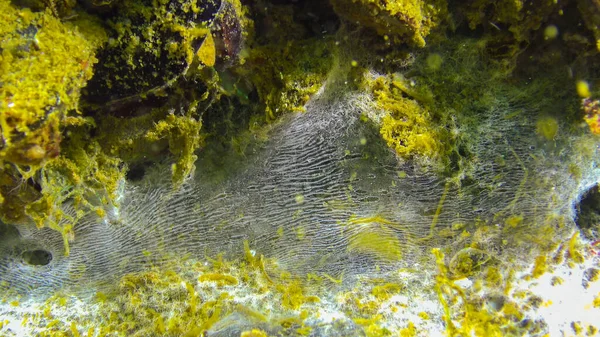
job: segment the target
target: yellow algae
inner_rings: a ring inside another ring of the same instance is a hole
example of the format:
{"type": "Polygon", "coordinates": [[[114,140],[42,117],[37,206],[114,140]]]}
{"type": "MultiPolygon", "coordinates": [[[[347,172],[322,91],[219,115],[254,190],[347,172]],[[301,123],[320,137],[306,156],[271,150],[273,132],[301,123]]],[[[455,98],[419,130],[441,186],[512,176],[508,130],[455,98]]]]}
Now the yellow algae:
{"type": "Polygon", "coordinates": [[[551,280],[551,285],[554,286],[561,285],[565,282],[564,281],[561,277],[555,276],[553,276],[551,280]]]}
{"type": "MultiPolygon", "coordinates": [[[[446,323],[446,331],[448,335],[453,336],[461,335],[464,336],[495,336],[500,337],[508,334],[521,334],[527,331],[527,327],[523,327],[523,331],[516,330],[516,323],[522,320],[524,316],[524,312],[515,302],[504,300],[497,304],[487,307],[482,305],[481,301],[474,301],[469,298],[467,291],[456,284],[448,275],[449,270],[444,261],[444,254],[438,249],[433,249],[433,253],[436,259],[438,267],[435,290],[438,294],[438,297],[444,310],[443,318],[446,323]]],[[[510,281],[507,279],[506,284],[510,281]]]]}
{"type": "Polygon", "coordinates": [[[505,224],[513,228],[515,228],[523,222],[523,216],[521,215],[511,215],[511,216],[507,218],[505,224]]]}
{"type": "Polygon", "coordinates": [[[71,322],[70,327],[71,332],[73,335],[73,337],[79,337],[81,336],[79,332],[75,323],[76,322],[71,322]]]}
{"type": "Polygon", "coordinates": [[[62,234],[65,247],[65,255],[69,254],[69,241],[74,239],[72,229],[77,220],[84,216],[86,211],[92,210],[101,214],[105,211],[99,207],[92,205],[88,199],[94,192],[102,196],[101,192],[95,190],[104,191],[103,200],[107,204],[111,204],[116,200],[120,181],[125,175],[119,159],[105,155],[97,142],[89,142],[87,147],[83,148],[80,142],[84,142],[82,135],[73,133],[70,144],[63,149],[63,155],[48,162],[41,177],[42,194],[40,198],[26,206],[26,212],[38,227],[48,227],[57,231],[62,234]],[[61,204],[68,199],[74,200],[74,206],[78,212],[73,217],[62,212],[61,204]]]}
{"type": "Polygon", "coordinates": [[[491,260],[490,256],[485,252],[481,250],[474,248],[469,247],[461,250],[455,254],[452,258],[450,262],[449,269],[453,273],[458,277],[467,277],[472,275],[481,271],[486,264],[491,260]]]}
{"type": "Polygon", "coordinates": [[[372,317],[367,319],[363,318],[357,318],[353,319],[355,323],[362,326],[363,330],[368,337],[383,336],[389,335],[390,331],[385,328],[381,327],[378,323],[384,318],[380,315],[375,315],[372,317]]]}
{"type": "Polygon", "coordinates": [[[326,273],[323,273],[323,276],[331,282],[337,284],[341,284],[343,281],[343,272],[341,276],[340,274],[339,280],[333,277],[326,273]]]}
{"type": "Polygon", "coordinates": [[[361,217],[351,216],[347,223],[348,227],[346,230],[349,236],[348,250],[349,252],[365,254],[384,260],[391,261],[396,261],[401,259],[402,255],[402,244],[392,229],[401,227],[394,222],[384,218],[384,217],[377,215],[369,217],[361,217]]]}
{"type": "Polygon", "coordinates": [[[304,111],[304,106],[310,98],[314,94],[320,89],[326,80],[326,76],[333,63],[332,51],[333,47],[333,41],[322,39],[309,39],[305,40],[291,40],[276,44],[269,44],[251,49],[244,65],[238,72],[247,77],[253,84],[260,98],[260,103],[264,108],[266,121],[273,121],[278,117],[287,112],[304,111]]]}
{"type": "Polygon", "coordinates": [[[392,233],[385,231],[372,232],[368,229],[352,235],[349,241],[348,248],[348,252],[366,254],[383,260],[392,261],[397,261],[401,259],[402,255],[401,244],[398,238],[392,233]]]}
{"type": "Polygon", "coordinates": [[[107,39],[107,35],[98,19],[84,13],[78,13],[76,19],[62,22],[49,10],[37,12],[15,7],[8,0],[0,2],[0,82],[0,127],[4,144],[0,150],[0,162],[15,165],[13,170],[4,165],[0,171],[2,175],[10,175],[15,179],[26,179],[33,178],[42,186],[41,195],[34,196],[25,191],[2,193],[2,218],[12,217],[12,223],[22,223],[25,213],[33,219],[39,227],[49,227],[60,232],[65,243],[65,250],[68,255],[68,241],[72,239],[68,225],[57,225],[64,216],[58,208],[61,202],[70,197],[64,191],[73,188],[73,193],[85,193],[77,186],[79,175],[64,175],[51,163],[68,160],[62,144],[61,129],[86,120],[78,115],[80,92],[92,75],[96,60],[95,52],[107,39]],[[59,175],[60,180],[48,177],[59,175]],[[10,208],[11,212],[5,212],[3,208],[10,208]]]}
{"type": "Polygon", "coordinates": [[[349,219],[348,223],[351,224],[365,224],[378,223],[388,225],[395,225],[397,224],[379,215],[375,215],[377,216],[365,217],[357,217],[353,216],[349,219]]]}
{"type": "Polygon", "coordinates": [[[447,11],[446,1],[440,0],[389,0],[377,1],[363,0],[351,1],[333,0],[332,4],[334,9],[338,14],[351,22],[355,22],[374,30],[387,41],[389,40],[395,43],[406,43],[419,47],[425,47],[425,38],[439,25],[447,11]]]}
{"type": "Polygon", "coordinates": [[[197,303],[197,296],[194,287],[188,282],[184,282],[185,286],[188,293],[189,299],[189,309],[191,314],[195,314],[196,313],[197,303]]]}
{"type": "Polygon", "coordinates": [[[320,302],[319,298],[315,296],[306,296],[304,291],[306,291],[302,285],[299,281],[291,281],[293,282],[276,285],[276,289],[281,293],[281,304],[287,308],[296,310],[306,303],[311,303],[320,302]]]}
{"type": "Polygon", "coordinates": [[[172,179],[175,186],[180,186],[184,181],[195,169],[195,163],[197,156],[194,152],[203,144],[204,139],[200,132],[202,125],[202,121],[194,117],[196,104],[190,104],[191,107],[184,117],[173,114],[167,115],[165,119],[156,123],[154,128],[146,133],[146,139],[153,141],[157,141],[163,139],[167,139],[169,143],[169,149],[176,159],[176,163],[172,164],[172,179]]]}
{"type": "Polygon", "coordinates": [[[535,261],[535,263],[532,271],[532,275],[534,278],[538,278],[547,272],[548,268],[547,264],[547,260],[546,256],[538,256],[535,261]]]}
{"type": "Polygon", "coordinates": [[[69,110],[77,111],[80,90],[93,73],[93,66],[97,61],[94,55],[97,48],[107,37],[99,26],[90,29],[94,24],[93,20],[86,21],[86,27],[81,32],[74,24],[64,24],[49,11],[33,13],[28,9],[17,9],[8,1],[2,0],[0,4],[0,48],[1,52],[0,63],[2,88],[0,86],[0,124],[5,145],[0,151],[0,160],[6,160],[15,164],[32,166],[33,170],[30,176],[47,160],[56,157],[59,151],[61,121],[69,110]],[[96,34],[87,36],[82,33],[96,34]]]}
{"type": "Polygon", "coordinates": [[[253,329],[249,331],[243,331],[240,336],[241,337],[269,337],[267,333],[262,330],[258,329],[253,329]]]}
{"type": "Polygon", "coordinates": [[[268,317],[260,312],[248,307],[244,306],[240,304],[240,305],[237,306],[237,310],[240,312],[244,313],[244,314],[257,320],[257,321],[266,322],[268,321],[268,317]]]}
{"type": "Polygon", "coordinates": [[[437,160],[446,149],[442,141],[444,132],[433,123],[432,116],[428,109],[416,100],[406,97],[402,89],[403,85],[398,86],[390,78],[381,76],[370,82],[366,85],[371,91],[377,108],[382,110],[384,114],[381,120],[380,133],[388,146],[394,149],[398,155],[406,159],[417,157],[421,157],[428,160],[437,160]]]}
{"type": "Polygon", "coordinates": [[[309,326],[304,326],[296,330],[297,333],[302,336],[309,336],[313,329],[309,326]]]}
{"type": "Polygon", "coordinates": [[[414,324],[415,323],[409,322],[408,326],[405,328],[401,329],[399,333],[400,335],[400,337],[416,337],[417,335],[417,330],[414,324]]]}
{"type": "Polygon", "coordinates": [[[568,243],[567,253],[569,260],[573,263],[580,264],[584,262],[584,257],[581,251],[581,244],[579,240],[579,231],[575,231],[568,243]]]}
{"type": "Polygon", "coordinates": [[[201,282],[208,282],[206,281],[214,282],[221,286],[234,286],[238,284],[238,279],[230,275],[221,274],[213,273],[209,273],[207,274],[203,274],[197,279],[201,282]]]}
{"type": "Polygon", "coordinates": [[[594,299],[592,303],[595,309],[596,308],[600,308],[600,293],[598,293],[594,299]]]}
{"type": "Polygon", "coordinates": [[[403,288],[401,285],[392,283],[388,283],[383,285],[373,287],[371,291],[371,293],[376,299],[380,301],[384,301],[388,300],[395,294],[399,293],[403,288]]]}

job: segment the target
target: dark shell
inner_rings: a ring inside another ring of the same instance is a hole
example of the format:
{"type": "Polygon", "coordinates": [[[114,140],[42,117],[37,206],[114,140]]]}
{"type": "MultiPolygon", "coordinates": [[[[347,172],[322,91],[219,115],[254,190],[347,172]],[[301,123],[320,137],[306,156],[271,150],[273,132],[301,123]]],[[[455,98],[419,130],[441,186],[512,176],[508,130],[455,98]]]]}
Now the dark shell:
{"type": "Polygon", "coordinates": [[[95,74],[88,83],[84,97],[90,103],[106,106],[122,106],[145,99],[148,94],[157,93],[173,84],[180,76],[185,74],[190,66],[191,56],[196,53],[204,40],[206,35],[188,36],[195,29],[211,29],[215,20],[223,9],[226,2],[221,0],[172,0],[152,7],[152,1],[126,2],[116,10],[117,15],[108,20],[114,32],[108,43],[97,55],[99,61],[95,68],[95,74]]]}
{"type": "Polygon", "coordinates": [[[233,6],[229,2],[224,2],[218,16],[215,21],[212,28],[213,33],[215,36],[217,55],[223,65],[229,65],[235,60],[242,46],[242,27],[233,6]]]}

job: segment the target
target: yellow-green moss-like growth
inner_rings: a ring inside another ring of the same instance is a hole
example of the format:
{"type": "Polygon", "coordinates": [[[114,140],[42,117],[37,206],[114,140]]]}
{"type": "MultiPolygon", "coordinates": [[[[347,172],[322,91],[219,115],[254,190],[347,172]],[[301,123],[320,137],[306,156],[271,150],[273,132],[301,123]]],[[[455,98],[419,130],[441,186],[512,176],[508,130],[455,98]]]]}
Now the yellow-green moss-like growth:
{"type": "Polygon", "coordinates": [[[77,110],[80,90],[91,76],[93,65],[96,61],[94,52],[104,37],[101,29],[92,27],[93,19],[86,23],[86,28],[81,30],[73,23],[63,23],[53,15],[51,11],[34,13],[27,9],[20,10],[11,5],[9,1],[4,0],[0,2],[0,84],[0,125],[2,140],[0,147],[0,160],[14,163],[18,165],[38,167],[45,161],[58,155],[61,137],[59,127],[68,110],[77,110]],[[88,33],[96,36],[87,36],[88,33]]]}
{"type": "Polygon", "coordinates": [[[424,47],[426,43],[425,39],[435,27],[439,26],[447,14],[447,4],[445,0],[386,0],[382,1],[362,0],[332,0],[335,11],[341,16],[352,22],[357,22],[364,26],[374,29],[380,35],[397,43],[408,43],[415,46],[424,47]]]}
{"type": "Polygon", "coordinates": [[[428,109],[415,100],[407,97],[403,92],[404,84],[388,77],[379,77],[368,84],[376,102],[377,108],[383,110],[384,114],[381,122],[380,133],[389,146],[394,149],[399,156],[405,159],[409,159],[416,156],[436,160],[441,158],[441,154],[447,152],[442,142],[444,136],[441,129],[433,122],[431,114],[428,109]]]}
{"type": "Polygon", "coordinates": [[[169,145],[169,149],[176,159],[176,163],[172,164],[172,176],[174,184],[178,186],[183,182],[185,178],[191,174],[195,168],[194,164],[197,158],[194,153],[201,145],[203,141],[203,136],[199,133],[202,126],[201,121],[193,117],[195,109],[191,109],[186,116],[177,116],[173,114],[168,115],[165,119],[158,122],[153,130],[151,130],[146,134],[146,138],[151,141],[157,141],[161,139],[168,139],[169,145]]]}
{"type": "Polygon", "coordinates": [[[196,159],[195,151],[202,146],[206,135],[201,133],[203,124],[197,115],[195,106],[196,102],[192,102],[193,107],[188,107],[186,111],[175,114],[174,110],[166,108],[155,108],[149,113],[125,119],[111,116],[105,116],[99,121],[98,129],[103,130],[95,140],[102,146],[107,155],[118,158],[131,167],[140,164],[160,161],[168,149],[173,156],[172,177],[176,189],[193,170],[196,159]]]}
{"type": "Polygon", "coordinates": [[[116,203],[120,185],[125,173],[120,159],[106,155],[102,150],[98,142],[91,140],[82,132],[72,133],[70,141],[64,148],[64,153],[59,157],[48,162],[41,173],[40,183],[42,188],[41,197],[25,207],[27,213],[38,227],[48,227],[60,232],[63,237],[66,255],[69,255],[69,241],[74,238],[73,229],[77,221],[89,211],[94,211],[99,216],[105,216],[105,209],[113,207],[116,203]],[[73,200],[73,205],[77,211],[73,216],[64,213],[61,206],[68,199],[73,200]]]}
{"type": "Polygon", "coordinates": [[[248,76],[256,88],[261,102],[264,106],[267,120],[273,120],[287,111],[304,111],[304,106],[310,98],[324,83],[328,72],[333,64],[332,41],[319,39],[308,39],[304,40],[290,41],[279,44],[270,44],[257,47],[251,50],[246,62],[238,71],[243,75],[248,76]]]}
{"type": "MultiPolygon", "coordinates": [[[[114,290],[108,293],[97,293],[95,297],[99,305],[91,320],[75,314],[71,323],[53,319],[54,310],[59,306],[67,306],[70,299],[53,297],[47,301],[42,311],[43,321],[30,320],[26,325],[44,324],[42,335],[55,336],[71,335],[73,325],[84,335],[114,336],[203,336],[213,327],[218,331],[232,325],[237,325],[249,331],[265,330],[278,335],[309,335],[311,328],[303,324],[311,315],[307,309],[314,308],[320,299],[307,293],[308,289],[302,281],[277,268],[273,260],[266,263],[270,273],[282,276],[272,279],[267,273],[262,255],[252,255],[245,243],[247,259],[225,260],[222,255],[202,261],[178,257],[169,268],[151,268],[144,271],[123,275],[114,290]],[[256,306],[254,298],[262,298],[263,304],[256,306]],[[239,316],[239,321],[230,319],[239,316]]],[[[245,334],[249,336],[261,336],[261,334],[245,334]]]]}
{"type": "MultiPolygon", "coordinates": [[[[0,218],[13,224],[22,224],[32,220],[40,227],[48,226],[62,233],[68,254],[68,241],[72,236],[72,224],[58,225],[64,216],[60,210],[60,202],[72,197],[78,204],[86,204],[93,209],[101,204],[92,205],[87,199],[95,195],[91,188],[97,188],[108,191],[108,195],[114,195],[116,180],[106,168],[106,161],[98,160],[97,150],[90,154],[70,156],[72,151],[59,155],[61,151],[62,128],[86,124],[85,120],[76,116],[81,89],[92,75],[96,49],[106,41],[107,37],[97,20],[81,12],[75,20],[61,22],[50,9],[35,13],[28,9],[18,9],[8,1],[0,0],[0,134],[0,159],[2,178],[0,218]],[[30,178],[34,178],[41,188],[40,192],[25,182],[30,178]]],[[[85,144],[77,143],[80,151],[87,151],[85,144]]]]}
{"type": "MultiPolygon", "coordinates": [[[[445,262],[445,257],[440,249],[436,248],[432,250],[438,266],[435,289],[444,311],[443,318],[446,324],[446,335],[451,336],[499,336],[540,334],[542,328],[539,324],[521,325],[517,324],[526,317],[526,306],[505,298],[491,296],[483,299],[478,295],[473,295],[471,289],[465,289],[458,285],[450,275],[450,269],[445,262]]],[[[489,266],[487,272],[481,275],[488,279],[493,278],[493,286],[495,290],[510,291],[510,280],[502,277],[495,268],[489,266]]],[[[458,277],[465,277],[464,274],[458,277]]]]}
{"type": "Polygon", "coordinates": [[[491,258],[487,252],[475,248],[469,247],[459,251],[451,260],[449,266],[449,270],[457,277],[467,277],[479,273],[491,259],[491,258]]]}

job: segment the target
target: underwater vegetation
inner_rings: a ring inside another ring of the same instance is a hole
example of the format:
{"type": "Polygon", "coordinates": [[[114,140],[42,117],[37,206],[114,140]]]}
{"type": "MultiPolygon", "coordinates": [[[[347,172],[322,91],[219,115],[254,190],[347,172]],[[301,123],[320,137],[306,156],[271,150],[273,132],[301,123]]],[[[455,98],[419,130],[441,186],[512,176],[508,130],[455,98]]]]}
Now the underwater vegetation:
{"type": "Polygon", "coordinates": [[[79,336],[421,336],[596,335],[600,326],[585,314],[600,314],[598,173],[600,5],[592,0],[551,1],[341,0],[318,1],[238,0],[170,0],[74,1],[0,0],[0,335],[79,336]],[[578,291],[577,306],[559,322],[548,320],[551,310],[570,301],[557,293],[578,291]]]}
{"type": "Polygon", "coordinates": [[[394,43],[410,44],[419,47],[423,47],[427,44],[425,39],[435,28],[444,24],[445,19],[448,14],[447,4],[445,0],[437,1],[414,1],[410,0],[404,1],[383,1],[379,2],[367,1],[339,1],[335,0],[331,2],[335,11],[342,17],[350,22],[356,22],[366,27],[373,29],[387,41],[394,43]]]}
{"type": "Polygon", "coordinates": [[[7,1],[2,1],[2,116],[2,160],[15,165],[29,179],[35,170],[49,160],[58,156],[61,138],[60,123],[71,114],[77,112],[79,104],[79,92],[93,75],[93,67],[96,62],[95,50],[106,40],[106,36],[93,17],[81,22],[82,28],[73,23],[64,24],[49,11],[33,12],[28,9],[17,9],[7,1]]]}

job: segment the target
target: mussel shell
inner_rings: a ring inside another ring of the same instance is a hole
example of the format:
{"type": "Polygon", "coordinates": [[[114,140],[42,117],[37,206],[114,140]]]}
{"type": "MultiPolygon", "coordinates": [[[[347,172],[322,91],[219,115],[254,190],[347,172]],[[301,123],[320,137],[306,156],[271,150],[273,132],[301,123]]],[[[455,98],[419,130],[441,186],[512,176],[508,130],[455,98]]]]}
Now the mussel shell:
{"type": "Polygon", "coordinates": [[[234,62],[242,47],[242,27],[236,12],[231,3],[224,1],[218,16],[213,24],[212,31],[215,36],[217,55],[220,61],[221,66],[227,66],[234,62]]]}
{"type": "Polygon", "coordinates": [[[83,97],[87,102],[105,107],[116,106],[126,106],[145,99],[149,95],[166,88],[187,72],[190,65],[190,58],[183,53],[174,54],[168,49],[186,43],[194,52],[199,49],[206,36],[202,36],[186,41],[180,32],[174,30],[174,23],[186,29],[196,27],[210,28],[224,6],[221,0],[171,0],[160,6],[165,6],[166,12],[171,17],[169,21],[160,15],[161,11],[154,10],[151,1],[142,1],[140,5],[124,11],[116,10],[117,16],[111,19],[113,27],[117,27],[121,21],[128,25],[128,37],[121,29],[121,35],[115,31],[109,42],[97,55],[99,61],[96,65],[94,75],[88,83],[83,97]],[[199,10],[190,10],[191,5],[199,10]]]}

